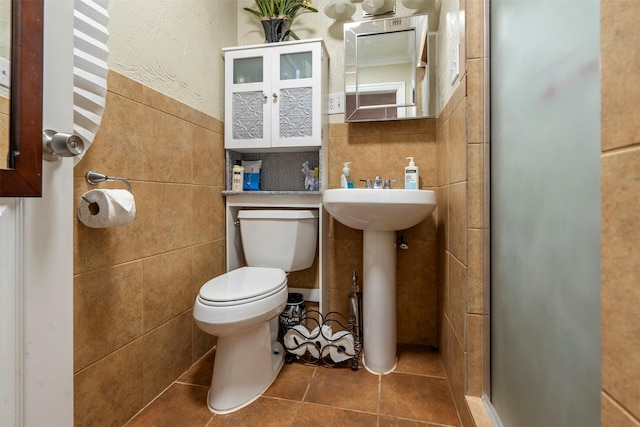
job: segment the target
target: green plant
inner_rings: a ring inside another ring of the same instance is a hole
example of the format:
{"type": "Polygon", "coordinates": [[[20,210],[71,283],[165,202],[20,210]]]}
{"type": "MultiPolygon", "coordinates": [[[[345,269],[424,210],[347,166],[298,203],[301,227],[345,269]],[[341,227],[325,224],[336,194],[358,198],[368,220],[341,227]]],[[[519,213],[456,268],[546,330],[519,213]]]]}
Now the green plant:
{"type": "Polygon", "coordinates": [[[290,36],[299,41],[299,37],[291,29],[294,20],[299,14],[307,12],[318,12],[318,10],[311,6],[310,0],[255,0],[257,8],[255,9],[245,7],[244,10],[254,14],[262,20],[280,19],[284,19],[288,29],[285,34],[290,36]]]}

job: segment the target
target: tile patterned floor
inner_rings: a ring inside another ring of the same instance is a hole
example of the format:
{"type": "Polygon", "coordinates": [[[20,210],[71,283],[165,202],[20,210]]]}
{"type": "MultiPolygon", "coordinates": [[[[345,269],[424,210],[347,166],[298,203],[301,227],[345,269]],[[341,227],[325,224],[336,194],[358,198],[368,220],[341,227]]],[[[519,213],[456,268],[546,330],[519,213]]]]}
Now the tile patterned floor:
{"type": "Polygon", "coordinates": [[[213,353],[196,364],[161,395],[127,423],[126,427],[152,427],[277,426],[332,426],[341,425],[373,427],[377,426],[412,427],[461,426],[439,354],[418,346],[400,345],[398,349],[398,367],[393,373],[386,375],[373,375],[361,367],[357,372],[346,368],[331,368],[311,366],[298,363],[284,366],[277,379],[262,397],[243,409],[229,415],[215,415],[209,412],[206,402],[213,364],[213,353]]]}

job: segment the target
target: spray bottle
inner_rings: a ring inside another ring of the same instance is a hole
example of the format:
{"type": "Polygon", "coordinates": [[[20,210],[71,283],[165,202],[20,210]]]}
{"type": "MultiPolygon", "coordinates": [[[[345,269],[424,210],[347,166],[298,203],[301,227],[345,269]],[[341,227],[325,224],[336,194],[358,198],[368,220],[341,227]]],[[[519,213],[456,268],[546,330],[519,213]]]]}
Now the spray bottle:
{"type": "Polygon", "coordinates": [[[352,291],[349,295],[349,310],[350,320],[353,324],[354,345],[357,350],[362,349],[363,343],[362,316],[362,294],[357,283],[358,277],[355,269],[352,273],[352,291]]]}

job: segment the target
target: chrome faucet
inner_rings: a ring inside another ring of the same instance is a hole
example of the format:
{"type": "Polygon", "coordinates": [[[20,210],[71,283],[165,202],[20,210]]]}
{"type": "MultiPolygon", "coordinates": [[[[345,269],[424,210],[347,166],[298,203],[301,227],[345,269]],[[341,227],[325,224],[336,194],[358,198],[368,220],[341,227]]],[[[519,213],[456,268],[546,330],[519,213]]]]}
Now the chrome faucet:
{"type": "Polygon", "coordinates": [[[382,179],[380,176],[376,176],[374,180],[374,183],[373,188],[376,189],[382,189],[383,187],[382,179]]]}
{"type": "Polygon", "coordinates": [[[397,180],[393,179],[387,179],[383,181],[379,175],[374,178],[372,185],[372,180],[368,179],[362,179],[359,181],[365,183],[365,189],[391,189],[391,184],[397,180]]]}

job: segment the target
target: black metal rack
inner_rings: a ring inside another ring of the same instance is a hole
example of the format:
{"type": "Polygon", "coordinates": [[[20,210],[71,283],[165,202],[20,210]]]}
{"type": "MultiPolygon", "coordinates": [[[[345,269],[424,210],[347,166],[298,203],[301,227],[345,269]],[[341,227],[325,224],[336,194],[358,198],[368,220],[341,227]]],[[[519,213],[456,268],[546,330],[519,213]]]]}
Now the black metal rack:
{"type": "Polygon", "coordinates": [[[288,327],[282,338],[283,344],[286,350],[285,362],[289,364],[298,359],[307,364],[315,364],[336,367],[349,365],[353,371],[357,370],[362,349],[362,332],[358,326],[354,316],[347,317],[337,312],[330,312],[323,316],[320,312],[309,309],[301,319],[300,324],[288,327]]]}

